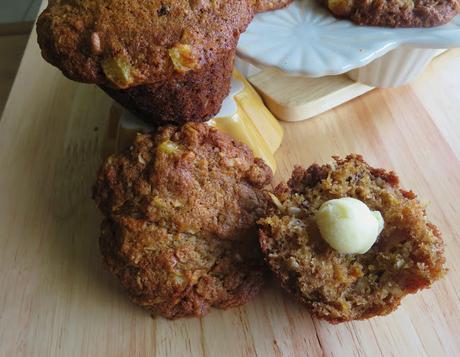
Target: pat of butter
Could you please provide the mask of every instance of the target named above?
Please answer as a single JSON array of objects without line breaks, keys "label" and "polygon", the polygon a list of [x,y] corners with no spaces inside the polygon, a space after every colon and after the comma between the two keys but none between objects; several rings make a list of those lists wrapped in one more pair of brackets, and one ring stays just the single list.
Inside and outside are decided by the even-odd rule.
[{"label": "pat of butter", "polygon": [[375,242],[378,236],[383,229],[384,223],[382,216],[379,211],[372,211],[361,201],[357,199],[348,197],[344,198],[330,200],[322,204],[316,215],[316,220],[322,237],[329,245],[340,253],[351,254],[362,254],[368,251]]}]

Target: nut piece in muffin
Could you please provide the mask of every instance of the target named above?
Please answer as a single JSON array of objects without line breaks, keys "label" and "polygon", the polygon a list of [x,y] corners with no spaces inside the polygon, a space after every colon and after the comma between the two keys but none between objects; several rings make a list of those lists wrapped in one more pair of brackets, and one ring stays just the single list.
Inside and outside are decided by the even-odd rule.
[{"label": "nut piece in muffin", "polygon": [[254,4],[255,11],[258,12],[262,12],[274,10],[283,8],[293,2],[293,0],[253,0]]},{"label": "nut piece in muffin", "polygon": [[[306,305],[314,316],[335,323],[387,314],[396,309],[403,297],[420,289],[428,287],[445,273],[442,238],[438,228],[427,220],[424,207],[416,198],[415,193],[400,189],[398,178],[393,172],[372,168],[358,155],[350,155],[342,160],[336,157],[334,164],[321,166],[314,164],[305,170],[300,167],[296,167],[290,180],[277,186],[272,197],[273,204],[264,218],[258,221],[260,228],[260,244],[268,264],[285,289]],[[334,249],[322,238],[315,216],[325,202],[345,197],[356,199],[366,204],[371,211],[380,212],[385,224],[375,243],[363,254],[343,254]]]},{"label": "nut piece in muffin", "polygon": [[133,301],[154,313],[170,318],[205,315],[210,307],[227,308],[244,304],[258,292],[264,281],[265,269],[257,238],[256,220],[264,213],[267,201],[261,189],[272,180],[272,171],[262,160],[255,158],[249,148],[206,124],[189,123],[179,128],[171,126],[159,129],[156,134],[139,134],[128,151],[109,157],[99,172],[93,195],[97,205],[105,215],[100,242],[100,247],[105,262],[114,275],[118,277]]},{"label": "nut piece in muffin", "polygon": [[50,2],[37,21],[38,42],[44,58],[57,67],[69,78],[78,81],[97,84],[116,100],[146,120],[157,125],[168,122],[204,121],[218,112],[224,99],[229,92],[236,46],[240,33],[244,31],[251,20],[254,12],[253,5],[249,0],[99,0],[59,0]]},{"label": "nut piece in muffin", "polygon": [[340,18],[347,18],[359,25],[365,25],[389,27],[431,27],[444,24],[448,22],[460,12],[460,0],[374,0],[370,1],[350,0],[320,0],[334,15]]}]

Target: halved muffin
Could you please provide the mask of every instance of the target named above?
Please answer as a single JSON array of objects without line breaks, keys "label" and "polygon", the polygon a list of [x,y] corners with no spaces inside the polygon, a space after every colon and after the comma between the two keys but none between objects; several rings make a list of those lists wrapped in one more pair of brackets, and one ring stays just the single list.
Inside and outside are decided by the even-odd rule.
[{"label": "halved muffin", "polygon": [[[283,287],[306,305],[314,316],[335,323],[387,314],[396,309],[403,297],[420,289],[428,287],[445,273],[442,238],[438,228],[427,220],[425,209],[413,192],[401,190],[397,176],[393,172],[372,168],[358,155],[349,155],[343,160],[335,157],[335,164],[321,166],[314,164],[305,170],[300,167],[296,167],[288,183],[279,185],[271,196],[273,203],[265,218],[258,221],[260,228],[260,244],[266,260]],[[383,230],[369,250],[362,254],[343,254],[334,249],[322,238],[316,219],[317,212],[326,201],[345,197],[355,198],[366,204],[371,210],[380,212],[385,222]]]}]

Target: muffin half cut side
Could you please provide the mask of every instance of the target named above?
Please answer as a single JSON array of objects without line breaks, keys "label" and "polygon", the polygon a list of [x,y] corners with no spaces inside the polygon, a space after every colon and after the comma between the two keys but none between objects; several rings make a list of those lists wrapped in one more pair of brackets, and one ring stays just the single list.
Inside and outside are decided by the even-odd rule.
[{"label": "muffin half cut side", "polygon": [[[443,251],[444,247],[440,232],[426,217],[425,209],[412,192],[403,190],[399,187],[399,179],[393,172],[372,168],[358,155],[349,155],[343,160],[336,157],[333,164],[320,166],[315,164],[306,169],[296,167],[288,183],[279,185],[271,195],[272,205],[264,218],[258,221],[260,229],[260,244],[267,263],[283,287],[306,305],[314,316],[335,323],[387,314],[396,309],[405,295],[428,287],[445,274]],[[354,198],[364,203],[370,210],[380,212],[384,222],[384,228],[371,248],[363,254],[343,254],[334,249],[322,238],[316,217],[319,209],[326,202],[345,197]]]}]

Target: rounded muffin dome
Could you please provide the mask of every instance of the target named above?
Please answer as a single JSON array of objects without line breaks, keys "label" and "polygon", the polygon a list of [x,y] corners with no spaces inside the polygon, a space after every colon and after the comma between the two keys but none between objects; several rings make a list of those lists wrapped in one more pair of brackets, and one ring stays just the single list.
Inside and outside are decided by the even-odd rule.
[{"label": "rounded muffin dome", "polygon": [[62,70],[65,75],[73,80],[98,84],[120,89],[146,84],[152,84],[167,80],[175,75],[180,75],[192,70],[199,70],[202,66],[219,58],[221,52],[235,47],[240,33],[244,30],[253,17],[252,4],[246,0],[130,0],[59,0],[51,2],[39,17],[37,24],[38,41],[45,59]]},{"label": "rounded muffin dome", "polygon": [[273,10],[282,8],[294,1],[292,0],[253,0],[254,4],[255,11],[257,12],[261,12]]},{"label": "rounded muffin dome", "polygon": [[335,16],[342,18],[348,18],[352,21],[360,25],[366,25],[388,27],[429,27],[438,26],[446,23],[453,19],[460,11],[460,0],[377,0],[369,1],[347,0],[320,0]]},{"label": "rounded muffin dome", "polygon": [[97,84],[113,98],[142,119],[155,126],[170,123],[179,124],[190,121],[205,121],[218,113],[224,99],[229,94],[237,42],[241,32],[245,30],[253,16],[254,9],[252,0],[58,0],[52,2],[40,16],[37,23],[38,41],[45,59],[60,69],[68,78],[78,81]]},{"label": "rounded muffin dome", "polygon": [[262,160],[255,158],[247,146],[236,142],[228,136],[205,124],[189,123],[180,128],[166,127],[151,135],[138,135],[132,147],[126,152],[109,157],[100,170],[94,190],[94,199],[105,216],[100,241],[101,252],[108,267],[119,279],[133,301],[154,313],[170,318],[205,315],[211,307],[226,308],[243,304],[257,293],[265,280],[265,266],[258,246],[256,220],[262,216],[267,202],[261,190],[272,178],[271,170]]}]

